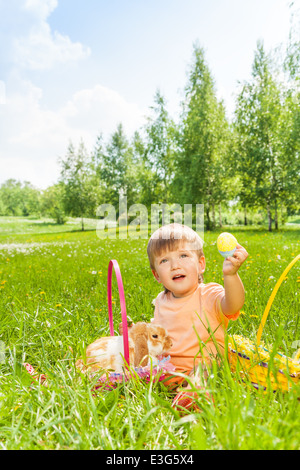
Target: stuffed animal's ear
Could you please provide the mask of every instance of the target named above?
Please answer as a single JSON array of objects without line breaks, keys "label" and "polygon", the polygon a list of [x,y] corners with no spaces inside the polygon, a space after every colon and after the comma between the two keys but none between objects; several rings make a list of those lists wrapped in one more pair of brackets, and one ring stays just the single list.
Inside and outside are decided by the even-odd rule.
[{"label": "stuffed animal's ear", "polygon": [[142,366],[142,367],[146,366],[149,358],[144,356],[148,356],[149,352],[148,348],[147,339],[144,335],[140,335],[135,338],[134,347],[134,365],[135,367]]},{"label": "stuffed animal's ear", "polygon": [[[123,335],[123,323],[121,323],[123,322],[119,323],[119,334],[122,335]],[[134,323],[132,322],[128,322],[127,328],[128,330],[129,333],[129,331],[134,325]]]},{"label": "stuffed animal's ear", "polygon": [[130,336],[133,341],[134,345],[134,367],[140,366],[138,365],[143,366],[147,365],[148,359],[146,358],[142,361],[143,358],[149,354],[148,346],[147,342],[148,338],[148,331],[147,324],[143,322],[137,322],[130,331]]}]

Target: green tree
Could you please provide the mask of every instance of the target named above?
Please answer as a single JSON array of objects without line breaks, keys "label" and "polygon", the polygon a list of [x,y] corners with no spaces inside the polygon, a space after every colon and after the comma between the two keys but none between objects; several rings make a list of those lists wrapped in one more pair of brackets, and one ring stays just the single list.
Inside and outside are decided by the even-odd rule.
[{"label": "green tree", "polygon": [[253,65],[251,81],[244,84],[238,97],[235,115],[235,124],[239,137],[240,158],[238,160],[238,166],[243,190],[241,194],[242,199],[247,200],[263,207],[267,210],[269,231],[272,231],[272,210],[274,211],[275,225],[277,229],[278,224],[277,220],[278,206],[284,195],[283,169],[286,162],[280,140],[280,134],[282,115],[282,106],[280,90],[271,72],[270,58],[266,54],[262,43],[258,43]]},{"label": "green tree", "polygon": [[19,216],[20,215],[26,216],[33,215],[40,215],[40,205],[41,191],[33,186],[29,181],[22,182],[12,179],[10,179],[1,185],[0,190],[0,197],[2,202],[1,207],[1,212],[5,215]]},{"label": "green tree", "polygon": [[213,153],[210,167],[211,195],[212,227],[216,227],[216,209],[218,206],[219,218],[219,225],[222,226],[222,206],[227,207],[229,202],[236,197],[236,187],[235,174],[233,170],[231,162],[232,141],[232,133],[227,119],[224,105],[222,101],[217,104],[215,118],[215,148]]},{"label": "green tree", "polygon": [[91,159],[88,155],[87,151],[83,142],[81,140],[77,152],[72,142],[69,144],[66,157],[60,160],[61,170],[60,183],[63,187],[63,201],[65,212],[74,217],[80,217],[82,222],[82,230],[84,230],[84,216],[94,216],[96,209],[96,205],[95,196],[92,190],[91,179]]},{"label": "green tree", "polygon": [[17,216],[22,214],[23,205],[22,190],[22,183],[14,179],[9,179],[2,184],[0,188],[1,197],[2,203],[5,209],[4,208],[5,215]]},{"label": "green tree", "polygon": [[97,137],[95,146],[94,151],[91,157],[91,175],[90,180],[92,188],[93,193],[95,197],[96,208],[104,202],[106,198],[105,193],[106,185],[103,179],[103,168],[105,157],[105,145],[103,135],[101,132]]},{"label": "green tree", "polygon": [[157,182],[155,174],[152,169],[152,165],[149,160],[147,153],[147,145],[138,131],[137,130],[134,134],[131,145],[133,158],[133,163],[135,170],[136,199],[136,203],[142,204],[146,206],[148,210],[150,210],[151,204],[157,200],[157,196],[155,190]]},{"label": "green tree", "polygon": [[179,197],[181,204],[205,204],[205,223],[208,230],[214,226],[211,218],[216,203],[224,202],[226,197],[226,188],[220,183],[226,179],[224,160],[228,151],[229,128],[225,113],[224,105],[217,100],[214,81],[205,60],[203,49],[195,45],[193,53],[193,61],[190,68],[187,85],[185,89],[185,99],[183,105],[183,110],[180,137],[181,151],[177,153],[176,164],[176,174],[174,184],[174,190]]},{"label": "green tree", "polygon": [[6,215],[6,208],[2,200],[1,188],[0,190],[0,216],[2,216]]},{"label": "green tree", "polygon": [[62,225],[66,222],[66,215],[64,209],[64,204],[63,200],[64,192],[64,188],[62,184],[57,184],[52,186],[51,186],[44,190],[42,195],[41,202],[41,207],[42,213],[49,216],[55,220],[57,224]]},{"label": "green tree", "polygon": [[21,215],[25,216],[34,215],[40,215],[40,205],[41,191],[33,186],[29,181],[22,182],[10,179],[1,185],[0,190],[0,196],[2,203],[2,207],[1,212],[6,215],[18,216]]},{"label": "green tree", "polygon": [[[178,143],[177,136],[177,130],[174,121],[170,118],[166,107],[166,103],[165,99],[159,90],[157,90],[154,99],[154,105],[150,108],[153,114],[147,118],[147,124],[145,130],[146,150],[144,162],[144,168],[148,167],[152,171],[151,181],[153,196],[152,202],[160,202],[169,203],[171,195],[171,186],[174,176],[174,161]],[[149,177],[151,173],[147,173]]]},{"label": "green tree", "polygon": [[[292,213],[294,211],[299,210],[300,202],[300,113],[300,92],[299,88],[300,72],[300,37],[299,33],[300,23],[300,10],[292,10],[292,17],[291,27],[288,44],[285,53],[283,68],[286,73],[286,77],[284,100],[283,113],[281,131],[281,141],[288,160],[285,175],[285,200],[288,211]],[[291,2],[290,8],[293,9],[295,2]]]},{"label": "green tree", "polygon": [[35,215],[40,215],[41,207],[41,194],[40,190],[36,189],[30,182],[25,181],[21,189],[22,197],[22,211],[24,216]]},{"label": "green tree", "polygon": [[289,6],[290,6],[291,16],[291,25],[289,34],[289,38],[287,44],[285,52],[284,62],[283,66],[285,71],[287,72],[290,79],[299,79],[300,75],[300,37],[299,33],[300,27],[300,9],[296,10],[295,7],[295,1],[292,1]]},{"label": "green tree", "polygon": [[134,198],[134,184],[132,176],[133,166],[133,153],[123,129],[123,125],[120,123],[117,127],[116,131],[112,134],[105,148],[101,155],[101,161],[99,161],[99,170],[103,186],[104,202],[112,204],[117,210],[120,196],[127,196],[129,204]]}]

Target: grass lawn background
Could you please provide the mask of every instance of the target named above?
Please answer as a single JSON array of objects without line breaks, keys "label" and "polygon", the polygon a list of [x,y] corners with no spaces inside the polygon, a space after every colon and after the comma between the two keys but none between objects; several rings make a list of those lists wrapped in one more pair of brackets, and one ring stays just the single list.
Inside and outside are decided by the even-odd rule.
[{"label": "grass lawn background", "polygon": [[[74,371],[74,360],[68,348],[73,348],[75,358],[79,356],[87,345],[101,335],[109,335],[107,307],[107,269],[110,258],[119,262],[124,284],[127,312],[133,321],[148,320],[154,315],[152,301],[162,289],[151,274],[146,253],[147,240],[101,240],[96,236],[95,221],[87,221],[85,233],[80,231],[81,221],[72,221],[62,228],[49,220],[40,221],[20,218],[0,218],[0,383],[0,448],[7,449],[277,449],[300,449],[298,385],[288,394],[259,392],[240,383],[229,371],[225,364],[214,373],[210,381],[210,387],[215,399],[215,407],[203,401],[202,412],[181,417],[170,406],[172,397],[161,383],[135,382],[119,386],[116,390],[95,395],[91,391],[90,383],[77,381]],[[285,268],[300,251],[300,227],[291,225],[284,229],[270,233],[263,228],[223,227],[222,231],[230,231],[247,250],[250,256],[239,271],[246,290],[246,301],[238,321],[230,323],[228,332],[255,339],[261,317],[274,286]],[[300,340],[299,312],[300,282],[300,262],[288,274],[275,299],[263,335],[263,340],[270,345],[277,343],[280,352],[292,356],[297,349],[295,341]],[[206,282],[222,283],[222,258],[216,249],[216,238],[221,231],[205,232]],[[38,370],[49,375],[49,388],[32,384],[20,364],[28,361]],[[117,326],[120,319],[118,292],[114,282],[113,291],[114,315]]]}]

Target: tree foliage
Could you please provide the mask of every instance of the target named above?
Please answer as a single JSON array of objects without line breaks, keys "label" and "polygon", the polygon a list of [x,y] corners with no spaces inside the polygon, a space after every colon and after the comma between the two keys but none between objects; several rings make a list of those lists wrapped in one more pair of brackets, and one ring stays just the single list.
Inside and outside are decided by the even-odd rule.
[{"label": "tree foliage", "polygon": [[182,123],[180,137],[181,151],[177,154],[175,185],[182,204],[188,203],[192,204],[201,203],[205,205],[206,219],[206,225],[208,229],[212,227],[211,214],[215,205],[220,203],[225,199],[227,174],[225,162],[229,143],[229,128],[223,104],[217,100],[214,81],[205,60],[203,49],[194,45],[193,62],[189,71],[188,83],[185,90],[185,101],[183,107]]},{"label": "tree foliage", "polygon": [[0,215],[6,215],[17,216],[39,215],[41,210],[40,203],[41,195],[40,191],[29,182],[25,181],[23,183],[14,179],[10,179],[1,185],[0,190]]},{"label": "tree foliage", "polygon": [[87,153],[84,143],[80,142],[77,152],[72,143],[69,144],[68,150],[65,159],[61,159],[61,172],[60,183],[63,189],[62,199],[65,212],[70,215],[76,217],[80,217],[82,221],[82,230],[84,230],[84,216],[94,216],[94,194],[91,190],[90,179],[90,174],[91,162]]},{"label": "tree foliage", "polygon": [[258,43],[253,65],[251,81],[245,83],[238,97],[235,115],[235,125],[238,135],[238,142],[239,158],[237,158],[239,173],[242,185],[241,197],[244,203],[262,207],[267,210],[269,230],[272,230],[272,221],[275,220],[275,227],[278,228],[278,207],[284,203],[292,189],[291,182],[296,181],[297,169],[295,162],[298,158],[294,151],[291,155],[291,145],[290,138],[293,132],[293,119],[294,113],[291,104],[287,102],[288,98],[284,100],[284,96],[271,72],[270,59],[264,50],[263,44]]},{"label": "tree foliage", "polygon": [[120,196],[127,196],[127,205],[142,204],[149,210],[152,203],[177,204],[204,204],[206,229],[214,228],[217,224],[216,212],[219,212],[219,225],[222,225],[222,210],[227,206],[235,205],[243,210],[245,225],[248,220],[248,211],[264,211],[268,216],[269,230],[278,227],[278,213],[286,211],[290,214],[300,210],[300,100],[299,34],[296,27],[291,32],[288,46],[281,62],[274,55],[267,54],[262,43],[258,43],[254,56],[251,77],[242,84],[238,93],[233,121],[229,122],[223,102],[218,99],[214,79],[206,61],[204,49],[195,44],[185,87],[181,114],[176,123],[168,113],[166,97],[157,89],[144,126],[128,138],[121,122],[106,141],[100,131],[93,152],[88,152],[82,140],[76,149],[71,141],[64,157],[60,159],[61,175],[58,183],[41,192],[27,182],[23,183],[10,179],[0,186],[0,215],[46,215],[54,218],[57,223],[64,223],[67,216],[81,217],[84,230],[84,217],[96,217],[98,205],[112,203],[118,215]]}]

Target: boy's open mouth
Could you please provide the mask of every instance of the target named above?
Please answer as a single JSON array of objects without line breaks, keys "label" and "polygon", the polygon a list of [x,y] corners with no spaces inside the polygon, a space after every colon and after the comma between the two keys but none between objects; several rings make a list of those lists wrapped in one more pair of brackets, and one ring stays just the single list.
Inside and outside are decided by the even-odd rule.
[{"label": "boy's open mouth", "polygon": [[174,281],[181,280],[185,278],[185,275],[179,274],[178,274],[172,277],[173,282]]}]

